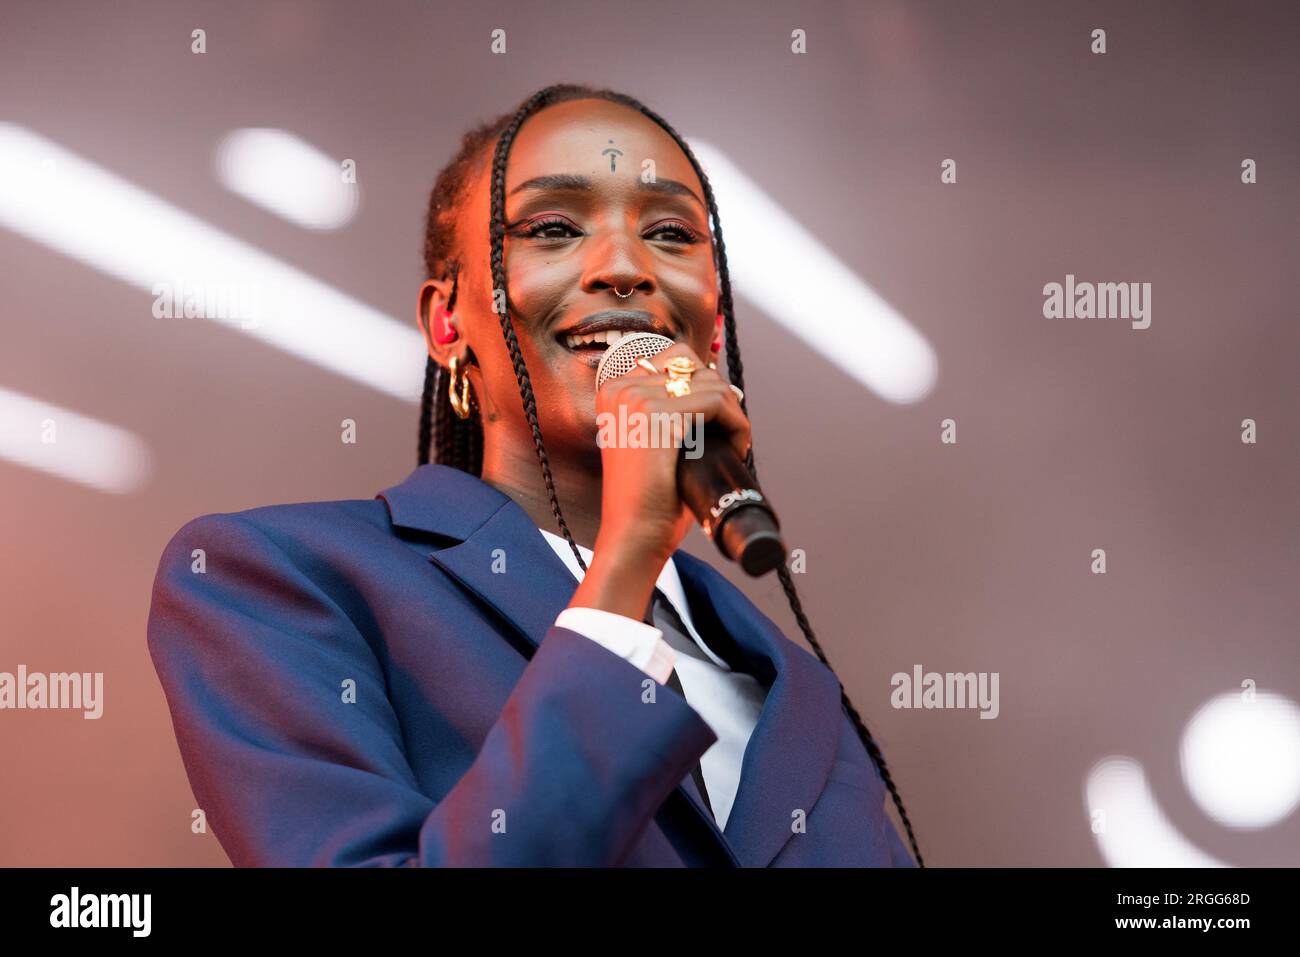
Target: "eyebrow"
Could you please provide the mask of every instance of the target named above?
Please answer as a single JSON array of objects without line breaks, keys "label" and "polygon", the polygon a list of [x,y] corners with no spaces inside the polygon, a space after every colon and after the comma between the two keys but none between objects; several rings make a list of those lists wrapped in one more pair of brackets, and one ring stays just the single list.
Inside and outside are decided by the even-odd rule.
[{"label": "eyebrow", "polygon": [[[510,191],[510,196],[526,190],[581,191],[590,191],[594,189],[593,181],[585,176],[574,174],[549,174],[532,178],[520,184]],[[657,178],[651,182],[645,182],[638,179],[638,191],[654,192],[667,195],[682,195],[695,199],[703,207],[704,203],[696,193],[684,184],[672,179]]]}]

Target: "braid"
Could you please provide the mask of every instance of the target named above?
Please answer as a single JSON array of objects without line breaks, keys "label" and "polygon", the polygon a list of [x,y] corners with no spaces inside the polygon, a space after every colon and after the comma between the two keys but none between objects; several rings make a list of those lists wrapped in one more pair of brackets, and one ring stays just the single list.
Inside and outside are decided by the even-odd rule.
[{"label": "braid", "polygon": [[[858,733],[860,739],[877,765],[900,815],[919,866],[924,868],[924,862],[914,834],[913,828],[882,752],[840,682],[841,702],[848,713]],[[821,647],[804,612],[789,569],[783,564],[778,568],[777,573],[791,609],[802,632],[822,663],[838,678]]]},{"label": "braid", "polygon": [[[690,148],[667,122],[645,106],[637,104],[639,110],[669,133],[690,161],[702,185],[709,213],[713,222],[713,235],[716,251],[715,260],[719,272],[727,354],[728,380],[741,390],[740,405],[748,418],[748,410],[744,399],[743,368],[737,334],[725,246],[717,208],[711,185]],[[876,763],[901,817],[919,866],[924,864],[911,823],[882,752],[849,698],[816,637],[805,613],[788,567],[782,563],[777,572],[789,605],[803,634],[819,659],[836,678],[840,686],[841,700],[869,754]],[[756,483],[758,479],[752,444],[746,455],[746,464]]]},{"label": "braid", "polygon": [[[494,295],[500,291],[503,308],[498,317],[510,353],[552,511],[581,568],[587,568],[561,512],[538,418],[532,385],[513,326],[504,263],[504,201],[507,160],[517,132],[528,117],[547,106],[571,99],[602,98],[625,105],[645,115],[672,137],[692,165],[702,185],[713,228],[714,258],[720,281],[720,304],[724,317],[728,380],[744,392],[743,367],[736,327],[729,272],[719,215],[710,182],[687,143],[663,118],[633,98],[613,91],[572,84],[560,84],[541,89],[514,111],[465,135],[460,154],[440,177],[431,197],[425,248],[426,268],[431,276],[447,257],[450,231],[444,218],[463,182],[472,157],[493,136],[498,135],[491,174],[490,261]],[[483,434],[476,404],[469,419],[462,420],[451,414],[447,373],[430,359],[427,365],[420,428],[420,464],[427,463],[431,419],[438,433],[437,461],[481,476]],[[918,866],[925,867],[910,819],[882,752],[850,699],[812,630],[788,568],[782,564],[777,573],[798,626],[822,664],[835,676],[840,687],[841,701],[871,759],[876,763],[903,823]],[[757,482],[752,444],[745,462]],[[741,408],[749,416],[745,400],[740,398]],[[437,411],[429,416],[430,399]]]},{"label": "braid", "polygon": [[492,168],[490,234],[494,307],[499,293],[502,307],[498,316],[512,359],[525,411],[530,427],[552,511],[581,568],[586,572],[587,566],[562,515],[536,411],[536,404],[531,382],[513,327],[504,262],[505,179],[508,156],[518,130],[524,121],[544,103],[549,103],[558,87],[548,87],[536,93],[519,108],[498,140]]}]

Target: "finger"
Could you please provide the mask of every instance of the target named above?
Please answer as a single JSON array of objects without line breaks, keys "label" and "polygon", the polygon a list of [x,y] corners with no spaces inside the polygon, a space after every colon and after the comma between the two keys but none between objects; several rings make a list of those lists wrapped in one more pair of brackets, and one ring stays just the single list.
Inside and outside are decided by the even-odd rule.
[{"label": "finger", "polygon": [[720,396],[721,406],[715,420],[728,429],[730,442],[738,457],[743,461],[752,443],[751,432],[751,424],[741,408],[733,393],[729,390]]},{"label": "finger", "polygon": [[698,370],[707,370],[707,363],[696,354],[687,343],[675,342],[673,344],[658,352],[648,358],[658,370],[661,375],[668,360],[675,358],[682,357],[689,359],[694,363]]},{"label": "finger", "polygon": [[[748,450],[750,442],[748,436],[749,422],[740,403],[743,392],[723,378],[717,370],[709,367],[687,344],[678,342],[649,357],[643,357],[623,376],[609,382],[621,381],[620,393],[623,388],[632,389],[625,397],[649,400],[657,406],[663,398],[659,394],[668,378],[664,367],[669,360],[679,356],[690,359],[697,367],[690,377],[692,392],[700,401],[712,402],[714,393],[722,393],[726,399],[717,414],[710,416],[730,432],[738,453],[742,455]],[[681,404],[689,397],[670,397],[672,405],[664,407],[664,411],[694,411],[696,407],[685,408]]]},{"label": "finger", "polygon": [[[659,395],[657,390],[646,393],[647,403],[656,409],[690,415],[701,414],[705,423],[713,423],[725,433],[737,455],[743,460],[751,445],[751,423],[731,390],[719,382],[713,383],[693,384],[692,393],[682,397],[667,397]],[[655,383],[649,382],[649,386],[653,391]]]},{"label": "finger", "polygon": [[682,343],[676,343],[651,356],[639,358],[627,372],[620,376],[609,378],[601,389],[609,388],[613,383],[624,383],[642,380],[658,380],[662,382],[668,378],[664,366],[669,360],[679,356],[687,358],[696,364],[697,369],[692,375],[692,381],[702,381],[710,376],[716,377],[716,370],[710,370],[688,346]]}]

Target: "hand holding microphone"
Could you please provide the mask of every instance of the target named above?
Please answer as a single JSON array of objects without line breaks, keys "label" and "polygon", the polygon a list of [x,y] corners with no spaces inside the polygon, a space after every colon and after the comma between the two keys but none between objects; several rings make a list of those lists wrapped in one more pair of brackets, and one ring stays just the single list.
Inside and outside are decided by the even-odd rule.
[{"label": "hand holding microphone", "polygon": [[743,462],[750,446],[750,425],[733,387],[695,355],[689,346],[655,334],[643,333],[626,336],[606,352],[597,370],[597,413],[614,417],[608,421],[632,421],[635,414],[654,431],[660,422],[704,422],[702,455],[686,455],[679,446],[636,448],[619,441],[602,448],[603,489],[601,530],[654,551],[666,560],[688,531],[692,519],[697,520],[725,557],[739,563],[750,575],[761,575],[785,561],[786,552],[776,515]]}]

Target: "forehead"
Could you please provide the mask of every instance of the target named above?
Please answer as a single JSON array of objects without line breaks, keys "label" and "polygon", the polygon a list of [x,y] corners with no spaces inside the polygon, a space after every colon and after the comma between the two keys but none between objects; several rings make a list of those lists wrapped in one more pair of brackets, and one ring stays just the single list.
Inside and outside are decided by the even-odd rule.
[{"label": "forehead", "polygon": [[[518,130],[508,158],[505,187],[507,216],[528,194],[509,195],[511,190],[533,178],[558,174],[587,176],[602,189],[621,192],[634,190],[646,159],[654,160],[655,179],[676,180],[702,199],[704,191],[692,165],[673,138],[655,122],[635,109],[603,99],[585,99],[558,103],[530,116]],[[489,218],[491,168],[497,140],[492,140],[482,151],[467,199],[465,216],[459,217],[456,225],[462,250],[476,249],[488,242],[485,224]],[[611,173],[609,149],[619,150]]]},{"label": "forehead", "polygon": [[[640,178],[645,160],[653,160],[655,178],[680,182],[702,200],[704,191],[693,167],[674,139],[655,122],[634,109],[607,100],[591,99],[559,103],[529,117],[518,131],[508,156],[505,189],[508,210],[521,200],[523,194],[511,195],[511,190],[537,177],[567,174],[589,178],[600,188],[616,190],[631,189]],[[483,149],[471,187],[468,206],[476,212],[488,209],[492,159],[497,142],[496,138]],[[613,155],[613,171],[609,150],[619,151]]]},{"label": "forehead", "polygon": [[671,177],[700,192],[700,184],[690,163],[673,138],[655,122],[633,108],[602,99],[587,99],[559,103],[531,116],[517,133],[508,162],[506,182],[507,192],[519,183],[538,175],[559,172],[593,175],[599,173],[610,175],[611,150],[615,150],[613,178],[624,172],[627,177],[639,177],[644,160],[654,160],[657,176]]}]

